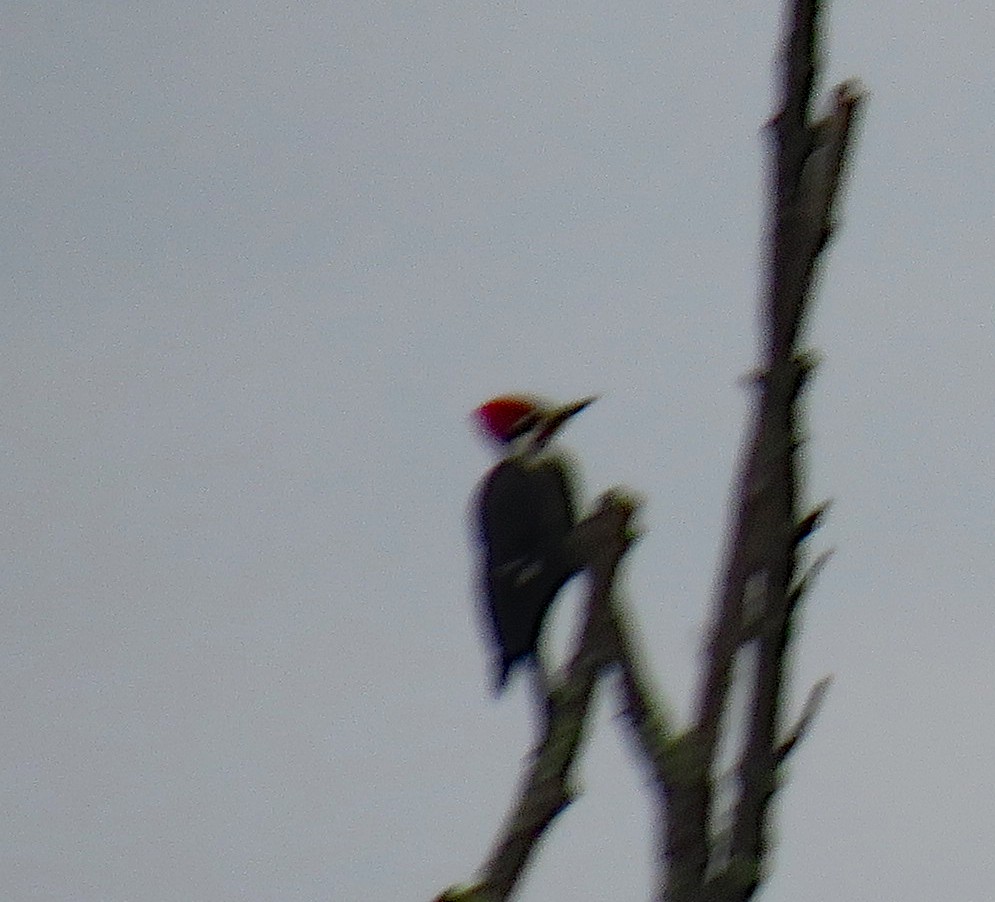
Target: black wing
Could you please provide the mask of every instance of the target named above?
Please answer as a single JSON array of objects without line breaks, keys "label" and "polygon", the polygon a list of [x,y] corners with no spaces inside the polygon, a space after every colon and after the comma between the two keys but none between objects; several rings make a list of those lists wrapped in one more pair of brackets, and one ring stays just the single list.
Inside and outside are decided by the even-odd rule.
[{"label": "black wing", "polygon": [[576,520],[572,487],[565,462],[558,458],[547,458],[533,463],[514,458],[500,463],[485,480],[480,499],[480,532],[485,554],[485,593],[494,646],[499,658],[497,686],[502,687],[513,662],[535,653],[543,620],[558,591],[573,573],[564,550],[564,543]]}]

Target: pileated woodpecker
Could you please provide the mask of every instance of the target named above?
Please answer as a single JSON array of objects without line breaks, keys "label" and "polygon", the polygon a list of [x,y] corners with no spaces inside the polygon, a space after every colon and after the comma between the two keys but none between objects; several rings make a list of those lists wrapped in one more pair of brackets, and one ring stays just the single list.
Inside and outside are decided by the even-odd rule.
[{"label": "pileated woodpecker", "polygon": [[500,396],[480,406],[475,413],[482,428],[499,446],[506,457],[484,478],[478,498],[480,535],[484,556],[484,584],[496,661],[496,691],[502,691],[512,667],[519,661],[535,657],[544,619],[560,589],[580,568],[567,552],[566,539],[576,523],[575,499],[568,463],[547,447],[564,423],[595,400],[591,397],[560,407],[549,407],[531,396]]}]

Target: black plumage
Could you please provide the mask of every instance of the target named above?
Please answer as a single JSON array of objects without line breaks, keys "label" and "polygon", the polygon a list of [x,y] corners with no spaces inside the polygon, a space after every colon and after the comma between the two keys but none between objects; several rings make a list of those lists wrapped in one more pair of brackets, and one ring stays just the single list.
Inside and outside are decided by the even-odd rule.
[{"label": "black plumage", "polygon": [[569,473],[569,465],[562,457],[533,448],[500,462],[485,478],[479,498],[480,534],[484,549],[484,595],[496,661],[496,690],[501,691],[513,666],[519,661],[535,658],[544,620],[558,592],[577,570],[567,551],[566,540],[576,521],[574,490]]}]

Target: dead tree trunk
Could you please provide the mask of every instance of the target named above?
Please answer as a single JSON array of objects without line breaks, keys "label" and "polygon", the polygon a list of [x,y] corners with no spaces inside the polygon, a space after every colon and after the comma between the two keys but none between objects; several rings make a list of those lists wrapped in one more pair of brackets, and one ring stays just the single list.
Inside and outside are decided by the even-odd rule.
[{"label": "dead tree trunk", "polygon": [[[782,107],[772,121],[773,159],[767,290],[763,302],[763,353],[755,381],[757,397],[745,444],[727,557],[712,615],[696,710],[691,723],[683,727],[668,722],[637,649],[630,618],[611,589],[616,569],[632,538],[630,523],[637,503],[619,492],[605,497],[599,510],[578,527],[577,543],[586,558],[590,587],[586,625],[566,679],[549,700],[550,718],[517,802],[474,886],[447,890],[436,902],[498,902],[512,896],[541,836],[571,801],[570,775],[582,748],[590,698],[597,681],[610,671],[619,673],[620,701],[639,748],[651,771],[658,829],[658,877],[653,896],[661,902],[746,902],[756,891],[768,865],[770,810],[784,760],[806,731],[829,681],[815,685],[796,724],[784,727],[786,661],[802,598],[824,558],[802,566],[803,543],[818,525],[826,505],[804,510],[798,456],[803,433],[801,395],[815,362],[799,345],[818,260],[832,235],[834,206],[861,96],[853,83],[837,86],[829,113],[813,121],[811,111],[818,60],[818,0],[790,0],[781,67]],[[719,755],[735,672],[747,680],[746,710],[738,713],[745,733],[734,769],[737,789],[731,808],[718,809]]]}]

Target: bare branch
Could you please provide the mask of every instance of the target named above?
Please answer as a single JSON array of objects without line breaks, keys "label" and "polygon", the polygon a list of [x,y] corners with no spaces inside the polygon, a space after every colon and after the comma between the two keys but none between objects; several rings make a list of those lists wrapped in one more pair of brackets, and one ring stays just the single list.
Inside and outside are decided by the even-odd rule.
[{"label": "bare branch", "polygon": [[[777,784],[777,767],[808,726],[818,704],[808,706],[802,724],[782,743],[778,735],[788,651],[797,604],[824,558],[799,580],[797,576],[799,545],[816,529],[826,506],[799,515],[800,479],[796,453],[800,444],[799,397],[814,362],[796,346],[810,299],[816,262],[832,231],[832,214],[860,96],[851,82],[838,87],[831,113],[813,125],[808,118],[818,72],[818,0],[792,0],[782,68],[783,107],[772,123],[776,143],[768,295],[765,307],[765,351],[757,409],[739,479],[738,506],[709,641],[695,729],[686,739],[695,753],[691,779],[674,796],[680,812],[671,811],[668,851],[672,871],[664,896],[669,900],[746,899],[756,891],[766,853],[767,811]],[[727,849],[713,837],[714,803],[711,775],[716,772],[719,736],[738,653],[746,641],[755,643],[745,742],[737,768],[739,793]]]},{"label": "bare branch", "polygon": [[832,676],[826,676],[817,682],[811,689],[799,719],[786,738],[780,745],[777,750],[776,756],[778,763],[783,762],[806,733],[810,725],[820,710],[832,681]]},{"label": "bare branch", "polygon": [[[783,105],[772,121],[774,145],[766,293],[763,306],[763,346],[758,376],[753,380],[757,396],[740,467],[730,536],[708,635],[696,709],[689,728],[678,732],[663,711],[640,659],[628,618],[613,590],[616,571],[633,538],[629,524],[638,504],[625,496],[606,494],[598,510],[574,529],[569,552],[591,580],[584,629],[564,682],[545,699],[546,728],[515,805],[476,886],[446,891],[445,902],[502,902],[512,893],[544,832],[571,800],[570,775],[581,750],[594,687],[610,666],[618,665],[621,701],[640,753],[649,766],[658,808],[659,839],[657,897],[662,902],[745,902],[755,893],[767,865],[770,802],[777,788],[780,767],[811,726],[830,683],[827,677],[813,687],[796,724],[784,735],[782,723],[789,650],[800,602],[829,555],[823,554],[805,571],[801,555],[829,505],[804,509],[798,453],[802,438],[800,397],[816,361],[798,343],[810,302],[817,263],[834,230],[834,212],[862,96],[852,81],[836,87],[830,111],[815,122],[810,116],[819,63],[819,0],[788,0],[788,20],[780,72]],[[729,811],[717,811],[715,784],[725,717],[738,664],[751,662],[741,750],[734,768],[738,793]]]},{"label": "bare branch", "polygon": [[823,502],[802,518],[795,530],[793,542],[796,546],[800,544],[819,528],[830,507],[830,502]]},{"label": "bare branch", "polygon": [[[656,689],[636,647],[636,639],[629,622],[629,617],[617,598],[612,607],[610,627],[613,635],[613,657],[619,669],[619,688],[623,713],[633,733],[638,750],[648,767],[659,798],[665,800],[675,779],[672,752],[674,729],[669,716],[662,708],[662,694]],[[661,820],[665,818],[666,810],[661,808]]]},{"label": "bare branch", "polygon": [[517,804],[509,815],[491,856],[482,869],[481,879],[467,898],[489,902],[499,902],[509,897],[525,869],[542,835],[556,817],[571,801],[570,775],[583,741],[585,725],[594,689],[602,670],[611,662],[615,646],[612,619],[612,593],[616,570],[631,541],[628,525],[636,510],[636,502],[626,496],[610,493],[603,497],[596,512],[577,526],[572,541],[586,560],[590,583],[586,619],[576,654],[569,664],[564,682],[550,694],[546,731],[524,780]]}]

